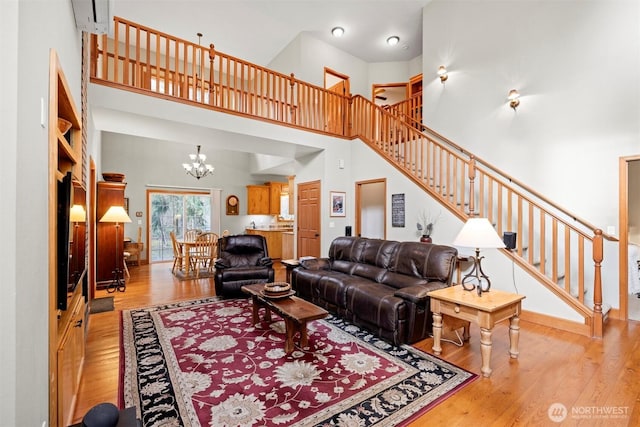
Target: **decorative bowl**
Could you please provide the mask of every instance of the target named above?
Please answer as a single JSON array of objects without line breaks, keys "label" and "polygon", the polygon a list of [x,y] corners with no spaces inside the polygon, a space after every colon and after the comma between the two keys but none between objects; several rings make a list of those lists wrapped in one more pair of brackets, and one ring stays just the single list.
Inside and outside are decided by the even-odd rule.
[{"label": "decorative bowl", "polygon": [[102,175],[104,180],[110,182],[124,182],[125,176],[124,174],[119,173],[103,172]]},{"label": "decorative bowl", "polygon": [[286,295],[291,292],[291,284],[284,282],[274,282],[265,284],[264,289],[264,295],[269,296],[275,296]]}]

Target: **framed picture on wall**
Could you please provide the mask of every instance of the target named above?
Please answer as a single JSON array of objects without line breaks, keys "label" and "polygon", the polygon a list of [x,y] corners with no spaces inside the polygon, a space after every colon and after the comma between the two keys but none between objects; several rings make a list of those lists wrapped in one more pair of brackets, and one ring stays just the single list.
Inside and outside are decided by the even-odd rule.
[{"label": "framed picture on wall", "polygon": [[346,217],[345,202],[346,193],[344,192],[330,191],[330,207],[331,211],[330,216],[333,217]]}]

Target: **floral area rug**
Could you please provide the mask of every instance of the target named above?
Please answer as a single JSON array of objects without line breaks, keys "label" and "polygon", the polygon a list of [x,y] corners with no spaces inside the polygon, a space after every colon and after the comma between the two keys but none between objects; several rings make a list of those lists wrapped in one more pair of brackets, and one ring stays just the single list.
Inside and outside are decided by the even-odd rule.
[{"label": "floral area rug", "polygon": [[284,321],[274,314],[271,321],[252,325],[251,301],[246,299],[222,300],[213,298],[133,310],[123,312],[122,390],[125,407],[136,406],[144,426],[383,426],[404,425],[476,378],[474,374],[409,346],[396,347],[334,316],[308,324],[308,348],[296,348],[288,356],[284,351]]}]

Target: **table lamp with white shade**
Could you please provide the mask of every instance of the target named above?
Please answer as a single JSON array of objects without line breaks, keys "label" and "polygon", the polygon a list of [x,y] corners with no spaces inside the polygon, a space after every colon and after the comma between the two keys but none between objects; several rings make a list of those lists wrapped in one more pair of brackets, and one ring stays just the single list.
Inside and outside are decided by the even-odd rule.
[{"label": "table lamp with white shade", "polygon": [[120,223],[130,223],[131,219],[130,218],[122,206],[111,206],[99,221],[100,222],[115,223],[116,229],[116,267],[113,272],[114,276],[114,280],[112,282],[107,288],[107,292],[111,293],[117,291],[125,292],[126,286],[122,274],[122,272],[119,267],[118,251],[119,229]]},{"label": "table lamp with white shade", "polygon": [[490,288],[491,284],[489,279],[482,269],[481,262],[480,249],[494,248],[504,248],[505,244],[487,218],[472,217],[468,219],[452,244],[459,247],[475,248],[475,257],[473,257],[473,268],[470,273],[464,276],[461,284],[465,290],[470,291],[476,289],[479,296],[484,292],[488,292]]},{"label": "table lamp with white shade", "polygon": [[[86,222],[86,212],[83,206],[78,204],[74,204],[70,209],[70,213],[69,217],[70,221],[74,224],[73,241],[74,248],[77,248],[72,251],[72,254],[80,255],[79,250],[78,252],[79,238],[78,233],[79,223],[83,223]],[[74,268],[73,275],[74,275],[73,280],[77,280],[80,273],[77,270],[77,268]],[[76,266],[77,259],[72,259],[73,265]]]}]

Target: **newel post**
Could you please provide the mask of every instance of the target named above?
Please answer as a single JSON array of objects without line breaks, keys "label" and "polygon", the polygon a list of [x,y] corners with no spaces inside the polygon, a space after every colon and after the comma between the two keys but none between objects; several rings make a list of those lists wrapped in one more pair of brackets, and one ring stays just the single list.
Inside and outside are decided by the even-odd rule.
[{"label": "newel post", "polygon": [[601,229],[596,229],[593,241],[594,278],[594,318],[592,328],[592,335],[599,338],[603,338],[603,324],[602,301],[601,263],[603,259],[603,233]]},{"label": "newel post", "polygon": [[215,51],[213,42],[211,43],[208,50],[209,60],[210,65],[209,66],[210,73],[209,80],[209,86],[208,90],[209,92],[209,104],[214,106],[214,95],[213,97],[214,89],[214,68],[213,64],[215,56]]},{"label": "newel post", "polygon": [[475,208],[475,193],[474,184],[476,173],[476,165],[475,156],[471,155],[469,163],[469,170],[468,174],[469,182],[469,216],[472,217],[476,215]]}]

